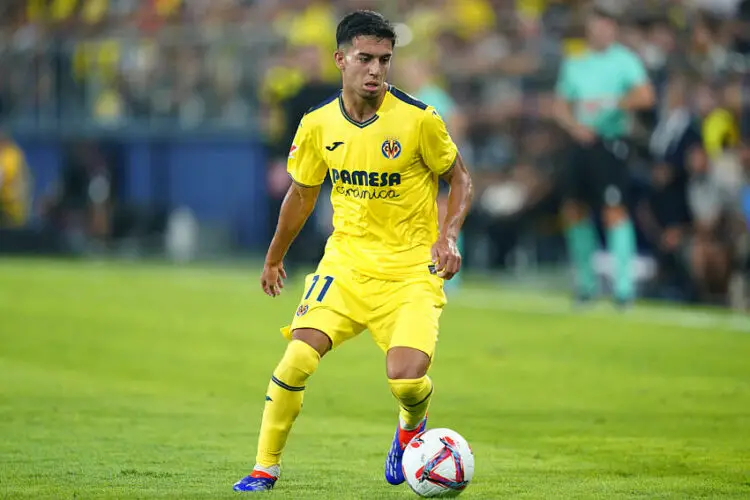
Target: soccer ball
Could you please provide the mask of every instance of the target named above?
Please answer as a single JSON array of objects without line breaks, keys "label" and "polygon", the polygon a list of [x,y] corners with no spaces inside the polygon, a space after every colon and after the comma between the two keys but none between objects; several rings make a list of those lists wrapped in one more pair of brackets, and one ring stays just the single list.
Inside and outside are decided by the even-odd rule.
[{"label": "soccer ball", "polygon": [[452,430],[444,428],[426,430],[414,437],[405,448],[402,463],[404,475],[407,483],[416,494],[422,497],[454,497],[459,495],[467,486],[473,477],[474,469],[474,455],[468,442],[459,434]]}]

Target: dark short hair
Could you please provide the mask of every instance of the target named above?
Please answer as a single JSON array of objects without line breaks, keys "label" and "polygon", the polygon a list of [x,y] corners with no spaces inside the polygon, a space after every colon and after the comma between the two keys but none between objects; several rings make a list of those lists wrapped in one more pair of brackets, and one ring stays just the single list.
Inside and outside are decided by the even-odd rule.
[{"label": "dark short hair", "polygon": [[387,39],[391,40],[393,46],[395,46],[396,36],[395,30],[391,23],[387,20],[379,13],[367,10],[359,10],[347,14],[340,22],[337,28],[336,35],[337,46],[340,47],[345,44],[352,43],[353,39],[359,36],[371,36],[380,39]]},{"label": "dark short hair", "polygon": [[598,17],[608,19],[615,22],[621,21],[623,17],[621,9],[613,2],[595,2],[590,8],[590,13]]},{"label": "dark short hair", "polygon": [[609,20],[614,22],[618,22],[619,20],[618,16],[614,13],[608,10],[606,10],[601,8],[595,7],[591,9],[592,16],[593,15],[600,18]]}]

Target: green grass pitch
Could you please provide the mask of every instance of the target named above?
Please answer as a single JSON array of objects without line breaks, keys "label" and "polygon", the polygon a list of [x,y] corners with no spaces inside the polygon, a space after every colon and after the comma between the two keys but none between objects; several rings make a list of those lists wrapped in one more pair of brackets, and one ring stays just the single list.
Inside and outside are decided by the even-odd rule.
[{"label": "green grass pitch", "polygon": [[[278,329],[290,320],[302,290],[299,280],[288,285],[282,298],[268,299],[258,290],[258,268],[217,268],[0,259],[0,498],[237,498],[230,486],[251,468],[267,381],[285,346]],[[430,425],[456,429],[470,441],[476,454],[476,476],[463,497],[479,499],[639,498],[643,499],[750,498],[750,320],[709,311],[690,311],[642,305],[624,316],[604,304],[589,312],[572,313],[562,298],[473,285],[452,298],[444,314],[433,377],[436,385]],[[414,499],[407,486],[391,487],[383,479],[383,462],[396,424],[396,406],[387,388],[383,355],[366,334],[326,357],[308,386],[304,408],[291,437],[285,457],[282,479],[269,499]]]}]

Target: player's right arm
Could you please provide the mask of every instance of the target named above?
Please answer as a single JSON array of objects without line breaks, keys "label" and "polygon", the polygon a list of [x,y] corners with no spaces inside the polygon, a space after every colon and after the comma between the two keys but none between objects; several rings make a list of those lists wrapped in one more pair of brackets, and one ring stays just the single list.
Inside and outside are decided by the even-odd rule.
[{"label": "player's right arm", "polygon": [[558,125],[566,131],[576,140],[584,144],[589,144],[595,140],[595,133],[588,128],[582,125],[575,117],[571,104],[576,98],[575,90],[572,85],[570,76],[571,68],[569,62],[565,61],[562,65],[556,88],[554,104],[553,105],[553,115]]},{"label": "player's right arm", "polygon": [[293,182],[283,200],[275,233],[267,253],[261,278],[261,284],[264,291],[267,295],[274,297],[279,295],[286,275],[283,266],[283,259],[292,243],[313,211],[320,191],[320,186],[308,187]]},{"label": "player's right arm", "polygon": [[645,68],[638,56],[629,52],[624,60],[622,69],[627,77],[629,91],[619,103],[620,109],[630,112],[644,110],[652,108],[655,104],[655,91],[649,79]]},{"label": "player's right arm", "polygon": [[283,266],[283,259],[292,243],[313,211],[320,191],[320,187],[325,179],[327,168],[321,156],[313,127],[306,123],[303,117],[297,131],[289,155],[287,170],[293,181],[283,200],[275,233],[267,253],[261,278],[261,284],[265,293],[272,297],[279,296],[286,275]]}]

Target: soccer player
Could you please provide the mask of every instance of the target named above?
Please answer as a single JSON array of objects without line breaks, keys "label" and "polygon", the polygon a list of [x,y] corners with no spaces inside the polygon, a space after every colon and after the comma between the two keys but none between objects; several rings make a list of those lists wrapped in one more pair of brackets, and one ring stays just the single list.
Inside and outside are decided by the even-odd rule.
[{"label": "soccer player", "polygon": [[[327,173],[331,178],[334,231],[327,242],[325,253],[316,271],[306,278],[304,292],[290,326],[281,330],[290,341],[269,382],[260,431],[255,468],[233,486],[236,491],[270,491],[280,475],[280,458],[292,426],[301,409],[306,383],[326,353],[367,329],[386,356],[386,373],[391,390],[400,405],[399,421],[385,465],[385,478],[394,486],[405,481],[400,464],[407,441],[424,429],[433,386],[427,374],[433,357],[441,312],[446,302],[442,284],[460,271],[461,259],[455,243],[472,199],[472,183],[458,151],[437,111],[386,83],[396,38],[393,26],[378,13],[358,10],[344,17],[337,28],[334,60],[342,75],[342,90],[312,109],[302,118],[289,153],[288,170],[293,182],[283,202],[276,231],[267,253],[260,284],[267,295],[279,296],[285,276],[282,258],[312,211]],[[448,208],[442,231],[438,232],[437,198],[439,177],[450,185]]]},{"label": "soccer player", "polygon": [[564,200],[562,209],[567,228],[566,237],[569,251],[576,274],[576,299],[583,302],[590,300],[598,293],[592,260],[597,244],[597,236],[587,208],[601,211],[606,231],[607,244],[614,259],[614,301],[624,307],[635,298],[634,279],[631,267],[636,251],[635,233],[627,211],[625,197],[628,184],[627,162],[629,150],[626,140],[630,130],[630,114],[635,111],[649,108],[654,105],[654,91],[648,79],[644,68],[637,55],[616,42],[618,24],[614,14],[601,8],[594,8],[587,21],[587,35],[590,50],[582,55],[570,58],[564,62],[558,82],[555,115],[558,122],[574,138],[575,144],[563,182]]}]

